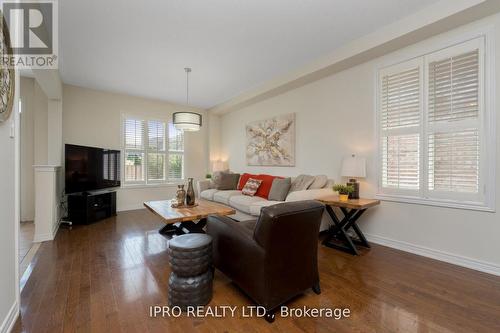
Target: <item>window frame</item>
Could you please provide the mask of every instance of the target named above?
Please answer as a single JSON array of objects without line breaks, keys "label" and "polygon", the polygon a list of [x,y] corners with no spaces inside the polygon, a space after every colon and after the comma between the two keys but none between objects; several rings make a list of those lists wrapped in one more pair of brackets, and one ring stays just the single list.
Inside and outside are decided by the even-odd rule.
[{"label": "window frame", "polygon": [[[398,52],[399,56],[390,56],[382,58],[383,63],[375,68],[375,131],[376,149],[375,153],[377,185],[376,198],[381,200],[453,208],[495,212],[495,193],[496,179],[495,175],[496,151],[496,138],[495,89],[494,78],[495,72],[494,63],[493,26],[487,26],[454,38],[434,38]],[[428,154],[428,134],[433,132],[428,130],[427,118],[428,114],[428,66],[432,57],[440,53],[445,54],[447,49],[456,54],[461,54],[456,49],[462,46],[466,47],[476,42],[480,43],[479,52],[479,125],[480,154],[479,169],[479,200],[471,200],[469,196],[464,196],[456,192],[451,196],[446,194],[435,192],[430,195],[429,191]],[[382,135],[380,119],[381,113],[381,85],[383,72],[391,67],[404,66],[406,62],[418,62],[420,58],[423,80],[421,84],[421,108],[422,112],[421,123],[419,162],[420,160],[419,191],[413,191],[382,188],[382,164],[381,143]],[[418,46],[420,51],[418,56],[413,56]],[[392,61],[386,61],[392,57]]]},{"label": "window frame", "polygon": [[[185,146],[183,151],[170,152],[169,147],[169,124],[172,123],[171,119],[160,117],[141,116],[134,114],[122,113],[121,118],[120,130],[121,152],[122,156],[120,160],[121,166],[121,187],[127,188],[156,187],[163,187],[176,186],[185,182],[184,176],[185,174]],[[159,153],[164,154],[165,158],[164,170],[165,178],[164,180],[150,180],[148,167],[149,153],[155,153],[149,149],[149,121],[164,122],[164,131],[165,137],[164,141],[165,149]],[[144,121],[143,146],[142,150],[126,148],[125,139],[125,120],[130,119]],[[127,152],[135,152],[144,154],[144,162],[143,166],[144,180],[140,181],[127,181],[125,178],[125,161]],[[182,155],[182,178],[176,179],[168,178],[169,172],[168,163],[170,154]]]}]

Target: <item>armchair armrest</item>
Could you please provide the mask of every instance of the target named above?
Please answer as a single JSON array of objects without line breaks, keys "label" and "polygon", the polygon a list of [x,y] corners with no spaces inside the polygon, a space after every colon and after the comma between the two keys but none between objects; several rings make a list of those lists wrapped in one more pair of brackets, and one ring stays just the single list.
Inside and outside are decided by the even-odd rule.
[{"label": "armchair armrest", "polygon": [[263,292],[263,286],[254,282],[264,280],[264,266],[265,250],[253,239],[253,231],[244,227],[238,222],[224,216],[211,215],[208,217],[206,233],[212,237],[213,255],[214,265],[227,276],[241,287],[259,295]]},{"label": "armchair armrest", "polygon": [[203,180],[201,180],[197,181],[197,185],[196,183],[198,197],[200,197],[201,192],[212,188],[213,184],[211,180],[207,179]]}]

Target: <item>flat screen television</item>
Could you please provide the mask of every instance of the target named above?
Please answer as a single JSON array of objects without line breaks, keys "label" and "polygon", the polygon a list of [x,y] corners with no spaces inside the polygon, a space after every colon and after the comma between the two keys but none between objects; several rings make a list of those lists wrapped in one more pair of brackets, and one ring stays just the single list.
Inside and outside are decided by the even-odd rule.
[{"label": "flat screen television", "polygon": [[120,187],[120,151],[107,149],[67,144],[65,146],[65,193],[72,193],[85,192],[116,187]]}]

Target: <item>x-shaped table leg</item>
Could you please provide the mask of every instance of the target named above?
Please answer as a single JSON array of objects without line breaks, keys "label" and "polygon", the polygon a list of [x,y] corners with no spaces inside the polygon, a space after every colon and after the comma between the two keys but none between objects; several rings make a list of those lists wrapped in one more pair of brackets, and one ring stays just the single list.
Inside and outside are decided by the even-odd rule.
[{"label": "x-shaped table leg", "polygon": [[[360,216],[364,213],[365,209],[358,210],[354,209],[348,210],[344,208],[340,208],[345,216],[340,221],[332,207],[327,205],[326,208],[327,212],[333,220],[334,224],[328,231],[328,236],[323,240],[323,245],[344,251],[355,255],[359,254],[358,250],[355,245],[355,243],[366,247],[370,247],[366,239],[359,228],[356,223]],[[353,240],[347,232],[352,227],[359,239],[360,240]],[[335,238],[339,240],[344,244],[338,244],[338,242],[334,242]]]}]

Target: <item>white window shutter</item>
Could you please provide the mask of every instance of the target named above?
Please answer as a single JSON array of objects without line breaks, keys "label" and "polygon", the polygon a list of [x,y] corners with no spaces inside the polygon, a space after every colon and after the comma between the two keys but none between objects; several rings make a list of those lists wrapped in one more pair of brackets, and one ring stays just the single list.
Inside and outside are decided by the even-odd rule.
[{"label": "white window shutter", "polygon": [[428,116],[430,122],[449,121],[458,121],[468,119],[477,119],[479,112],[479,49],[476,50],[443,59],[443,60],[431,62],[428,69],[429,81],[429,93]]},{"label": "white window shutter", "polygon": [[168,133],[169,138],[168,143],[169,154],[168,165],[168,178],[172,180],[178,180],[184,178],[184,132],[181,130],[177,130],[173,124],[169,122]]},{"label": "white window shutter", "polygon": [[124,165],[124,178],[125,182],[134,183],[140,183],[145,181],[145,158],[144,149],[145,147],[144,142],[145,124],[144,120],[128,118],[124,120],[124,144],[125,148]]},{"label": "white window shutter", "polygon": [[148,123],[148,160],[147,164],[148,176],[148,181],[156,182],[165,180],[166,156],[165,145],[166,147],[166,125],[163,121],[150,120]]},{"label": "white window shutter", "polygon": [[144,145],[143,141],[145,129],[144,126],[145,125],[143,120],[133,119],[125,119],[124,124],[125,149],[133,149],[140,150],[144,149]]},{"label": "white window shutter", "polygon": [[420,181],[419,174],[419,134],[411,134],[409,135],[403,135],[387,136],[382,138],[382,186],[386,188],[404,189],[413,190],[418,190]]},{"label": "white window shutter", "polygon": [[[184,132],[176,129],[172,124],[162,120],[147,120],[124,116],[123,125],[123,143],[124,157],[123,161],[124,169],[124,183],[129,185],[148,184],[159,184],[182,180],[184,177]],[[110,163],[116,163],[111,156],[111,159],[106,161],[104,168],[108,168]]]},{"label": "white window shutter", "polygon": [[434,133],[429,135],[429,190],[433,191],[464,192],[477,193],[479,190],[479,132],[475,129],[463,131],[444,133]]},{"label": "white window shutter", "polygon": [[416,194],[420,188],[420,151],[422,108],[422,60],[412,60],[385,69],[380,74],[379,108],[380,162],[381,171],[380,176],[380,183],[383,191],[411,191]]},{"label": "white window shutter", "polygon": [[474,42],[470,46],[466,44],[430,55],[427,67],[429,80],[428,85],[428,114],[427,147],[428,163],[427,167],[428,177],[428,188],[431,195],[435,192],[449,192],[448,198],[454,198],[453,193],[461,194],[465,193],[478,194],[480,185],[480,94],[481,76],[480,49]]},{"label": "white window shutter", "polygon": [[421,95],[420,68],[416,67],[405,71],[384,75],[382,79],[381,110],[381,126],[382,130],[387,130],[414,126],[418,126],[420,122],[420,101]]}]

